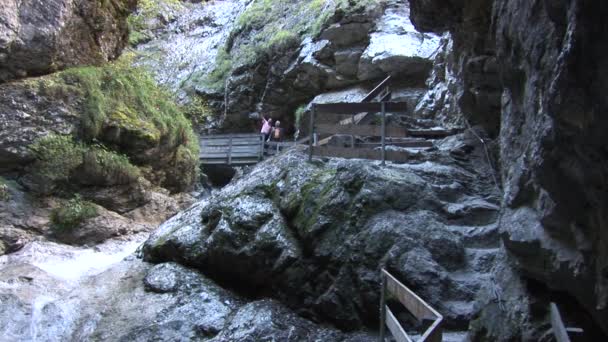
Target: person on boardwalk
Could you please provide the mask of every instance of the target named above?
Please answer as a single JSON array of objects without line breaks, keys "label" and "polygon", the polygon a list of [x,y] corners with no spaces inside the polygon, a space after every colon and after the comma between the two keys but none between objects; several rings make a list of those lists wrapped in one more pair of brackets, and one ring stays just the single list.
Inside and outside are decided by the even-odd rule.
[{"label": "person on boardwalk", "polygon": [[283,131],[281,127],[280,126],[280,121],[276,121],[274,128],[272,129],[270,138],[272,141],[276,141],[278,142],[282,140],[283,138]]},{"label": "person on boardwalk", "polygon": [[266,119],[266,118],[262,116],[262,122],[263,124],[261,130],[261,134],[265,135],[264,136],[264,141],[268,141],[272,128],[272,118]]}]

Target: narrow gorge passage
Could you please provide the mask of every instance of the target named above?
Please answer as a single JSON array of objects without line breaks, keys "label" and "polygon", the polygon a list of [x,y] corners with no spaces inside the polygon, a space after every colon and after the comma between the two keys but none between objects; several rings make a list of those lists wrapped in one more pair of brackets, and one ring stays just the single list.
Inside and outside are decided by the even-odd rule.
[{"label": "narrow gorge passage", "polygon": [[[209,342],[306,341],[378,341],[383,326],[389,342],[403,333],[420,342],[433,333],[441,341],[608,341],[608,235],[606,231],[606,96],[608,2],[587,0],[309,0],[4,0],[0,6],[0,341],[205,341]],[[262,121],[272,118],[270,142],[261,141]],[[382,270],[394,278],[389,292],[383,292]],[[410,305],[424,302],[434,313]],[[389,311],[381,309],[382,292]]]}]

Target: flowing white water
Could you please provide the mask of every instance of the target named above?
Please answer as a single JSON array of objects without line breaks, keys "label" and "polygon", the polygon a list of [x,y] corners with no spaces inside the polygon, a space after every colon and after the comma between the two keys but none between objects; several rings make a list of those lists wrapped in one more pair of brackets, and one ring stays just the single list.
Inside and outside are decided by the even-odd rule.
[{"label": "flowing white water", "polygon": [[0,257],[0,273],[4,266],[20,263],[33,265],[43,270],[52,276],[65,281],[74,282],[86,277],[101,273],[117,262],[134,253],[137,248],[144,242],[148,235],[146,233],[131,236],[128,240],[111,240],[94,247],[77,247],[60,244],[48,241],[33,241],[18,252]]},{"label": "flowing white water", "polygon": [[81,323],[82,310],[88,308],[90,300],[95,300],[95,287],[91,288],[91,284],[87,284],[87,280],[109,269],[135,252],[148,236],[146,232],[121,240],[110,240],[94,247],[75,247],[42,240],[29,243],[19,251],[8,255],[0,256],[0,341],[59,341],[72,339],[74,331]]}]

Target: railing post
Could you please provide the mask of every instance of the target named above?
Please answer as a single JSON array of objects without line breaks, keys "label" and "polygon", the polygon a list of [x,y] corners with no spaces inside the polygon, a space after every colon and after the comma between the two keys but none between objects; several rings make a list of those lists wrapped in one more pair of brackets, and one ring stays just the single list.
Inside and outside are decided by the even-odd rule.
[{"label": "railing post", "polygon": [[259,161],[261,161],[263,160],[264,152],[265,145],[264,136],[263,134],[260,134],[260,138],[261,142],[260,148]]},{"label": "railing post", "polygon": [[386,148],[385,144],[386,132],[386,104],[385,102],[381,102],[381,108],[382,120],[381,125],[382,125],[381,129],[382,157],[382,165],[385,165],[386,155]]},{"label": "railing post", "polygon": [[232,157],[232,140],[233,138],[231,134],[229,137],[228,158],[228,165],[231,165]]},{"label": "railing post", "polygon": [[309,151],[309,162],[312,161],[313,150],[313,146],[315,134],[314,135],[315,122],[314,124],[315,118],[316,108],[316,104],[312,103],[312,107],[310,119],[310,130]]},{"label": "railing post", "polygon": [[[351,148],[355,148],[355,136],[353,135],[351,135]],[[351,128],[355,126],[355,116],[353,113],[351,116]]]},{"label": "railing post", "polygon": [[383,342],[385,341],[385,337],[386,313],[386,278],[383,272],[381,270],[381,287],[380,310],[380,323],[379,342]]}]

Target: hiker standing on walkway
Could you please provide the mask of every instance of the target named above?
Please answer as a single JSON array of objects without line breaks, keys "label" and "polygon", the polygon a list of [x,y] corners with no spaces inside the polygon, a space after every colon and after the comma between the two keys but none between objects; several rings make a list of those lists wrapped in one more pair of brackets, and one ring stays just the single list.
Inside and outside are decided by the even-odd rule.
[{"label": "hiker standing on walkway", "polygon": [[268,139],[269,139],[272,127],[272,118],[266,119],[266,118],[262,116],[262,122],[263,124],[261,130],[261,134],[265,135],[264,136],[264,141],[268,141]]},{"label": "hiker standing on walkway", "polygon": [[270,138],[272,141],[276,141],[278,142],[282,140],[283,138],[283,131],[281,127],[280,126],[280,121],[276,121],[274,128],[272,129]]}]

